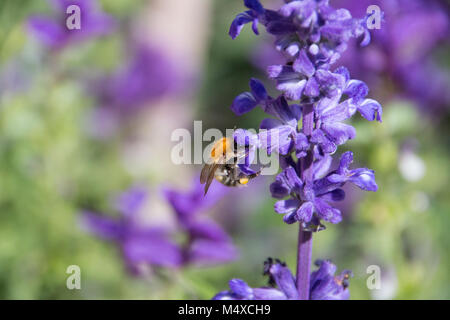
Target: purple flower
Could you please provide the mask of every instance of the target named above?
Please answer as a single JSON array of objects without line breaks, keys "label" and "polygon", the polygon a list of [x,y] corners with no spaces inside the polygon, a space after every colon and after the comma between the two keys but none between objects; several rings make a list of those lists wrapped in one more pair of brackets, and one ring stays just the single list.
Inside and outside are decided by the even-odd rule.
[{"label": "purple flower", "polygon": [[208,209],[224,196],[225,192],[224,187],[217,184],[211,187],[206,198],[204,194],[203,186],[195,179],[192,190],[188,192],[181,192],[170,188],[166,188],[162,191],[166,199],[172,206],[176,214],[179,227],[187,234],[189,245],[184,254],[184,259],[186,263],[191,263],[201,265],[208,265],[228,262],[235,259],[238,253],[227,233],[217,224],[210,219],[202,216],[201,213]]},{"label": "purple flower", "polygon": [[378,5],[385,13],[384,22],[380,30],[373,30],[372,44],[365,50],[358,50],[351,42],[347,52],[338,63],[346,65],[357,76],[373,86],[381,86],[386,83],[385,77],[389,77],[391,82],[397,85],[393,93],[400,92],[416,100],[424,110],[430,112],[445,108],[450,102],[450,96],[446,89],[450,83],[447,67],[438,64],[432,53],[442,45],[448,44],[448,37],[449,19],[446,13],[447,8],[440,1],[408,0],[399,0],[394,2],[387,0],[368,0],[360,1],[336,0],[336,4],[347,7],[354,14],[363,14],[369,5]]},{"label": "purple flower", "polygon": [[190,192],[180,192],[166,187],[163,192],[165,197],[172,206],[178,221],[178,228],[176,233],[186,240],[182,243],[178,243],[173,240],[175,235],[173,231],[161,226],[141,226],[139,219],[139,215],[148,198],[147,190],[135,186],[117,197],[115,203],[117,210],[123,215],[118,220],[87,211],[82,214],[82,226],[102,239],[116,242],[122,250],[126,265],[132,273],[139,274],[139,265],[144,264],[160,267],[181,267],[191,264],[203,266],[225,263],[235,259],[238,253],[227,233],[216,223],[207,217],[199,215],[224,195],[220,186],[212,187],[208,197],[204,198],[202,186],[198,182]]},{"label": "purple flower", "polygon": [[[355,137],[356,133],[355,129],[351,126],[342,122],[352,117],[357,110],[362,116],[370,121],[376,120],[381,122],[382,110],[381,105],[376,101],[372,99],[364,99],[368,93],[368,89],[365,83],[359,80],[349,79],[349,74],[347,69],[341,67],[332,74],[323,77],[323,82],[335,82],[334,79],[339,78],[340,86],[335,86],[333,95],[330,97],[325,96],[318,102],[315,109],[317,117],[316,124],[316,128],[312,133],[311,142],[319,145],[325,153],[334,153],[339,145],[343,145],[346,141]],[[348,98],[343,100],[345,94]],[[327,80],[326,78],[332,78]]]},{"label": "purple flower", "polygon": [[[365,26],[365,19],[353,19],[349,11],[342,9],[335,9],[328,5],[328,0],[317,1],[313,0],[291,1],[281,7],[279,11],[268,10],[263,7],[258,0],[243,1],[249,10],[238,15],[231,25],[229,34],[234,39],[238,36],[244,25],[251,22],[253,26],[253,31],[258,34],[257,24],[259,23],[265,26],[268,32],[276,36],[276,45],[278,50],[282,51],[295,62],[295,68],[305,66],[302,62],[305,56],[300,47],[302,42],[314,43],[309,47],[309,51],[319,65],[333,64],[339,57],[341,52],[346,49],[346,44],[350,38],[364,36],[364,44],[368,44],[369,33]],[[311,74],[312,68],[307,68],[307,73]]]},{"label": "purple flower", "polygon": [[341,221],[341,212],[337,209],[331,206],[327,201],[339,201],[344,199],[345,195],[344,191],[337,187],[332,190],[315,188],[315,185],[306,184],[299,178],[296,170],[292,167],[287,167],[282,173],[277,176],[276,180],[271,186],[272,196],[279,198],[283,198],[291,194],[291,197],[286,200],[281,200],[275,203],[274,209],[277,213],[285,215],[283,219],[286,223],[291,224],[297,221],[301,222],[310,229],[313,230],[321,226],[318,219],[322,219],[328,222],[337,223]]},{"label": "purple flower", "polygon": [[[102,12],[95,0],[52,0],[50,2],[54,12],[53,16],[31,16],[28,21],[28,26],[29,32],[45,45],[51,49],[59,49],[71,44],[76,43],[91,38],[107,34],[111,32],[114,27],[115,23],[114,19],[110,16]],[[66,25],[66,19],[70,16],[65,12],[70,5],[77,5],[80,9],[80,29],[76,29],[70,30]]]},{"label": "purple flower", "polygon": [[274,117],[264,119],[260,125],[260,133],[256,134],[240,129],[236,130],[234,134],[234,138],[239,145],[249,145],[254,153],[255,148],[262,148],[266,150],[269,155],[273,152],[285,155],[290,153],[295,145],[298,148],[307,146],[307,139],[298,129],[298,123],[302,114],[300,106],[296,105],[289,105],[283,96],[274,99],[266,95],[265,100],[260,100],[264,111]]},{"label": "purple flower", "polygon": [[113,73],[98,80],[93,86],[96,90],[92,93],[97,96],[98,103],[102,108],[107,108],[112,112],[117,112],[123,115],[142,108],[147,103],[156,100],[168,94],[178,92],[181,87],[182,79],[181,72],[177,70],[167,57],[159,50],[150,46],[141,44],[135,44],[131,50],[131,56],[127,62],[122,65]]},{"label": "purple flower", "polygon": [[339,275],[335,275],[337,267],[328,260],[320,260],[315,262],[319,269],[311,274],[310,287],[310,300],[348,300],[350,296],[348,288],[349,284],[348,280],[352,276],[352,272],[348,270],[342,271]]},{"label": "purple flower", "polygon": [[[263,9],[258,1],[245,1],[251,15],[266,27],[268,32],[276,35],[276,48],[285,53],[286,60],[284,64],[269,66],[268,71],[269,78],[276,80],[278,89],[283,93],[275,99],[269,96],[265,87],[259,80],[250,79],[250,91],[237,96],[230,108],[239,116],[259,106],[273,118],[264,119],[261,123],[259,133],[253,133],[247,130],[239,129],[235,131],[234,138],[238,145],[245,146],[250,151],[247,163],[251,163],[257,148],[265,149],[268,154],[277,152],[285,164],[282,172],[271,186],[272,197],[281,199],[288,197],[275,203],[275,211],[284,215],[284,221],[289,224],[300,221],[306,229],[315,231],[323,229],[322,220],[336,224],[342,220],[341,212],[329,203],[345,199],[345,193],[341,188],[347,181],[352,182],[364,190],[377,191],[373,171],[366,169],[348,170],[352,157],[351,153],[344,154],[340,168],[335,172],[331,172],[327,175],[331,162],[330,154],[336,153],[337,147],[356,137],[355,128],[346,123],[356,112],[369,121],[381,121],[382,107],[378,102],[367,97],[369,90],[364,82],[350,77],[349,71],[343,66],[331,72],[331,66],[345,49],[347,43],[351,38],[360,36],[369,37],[364,26],[367,18],[360,20],[352,18],[348,10],[331,8],[326,1],[305,0],[288,2],[277,12]],[[310,161],[314,174],[310,176],[305,174],[301,161]],[[240,165],[243,172],[250,171],[248,166]],[[287,100],[298,100],[299,104],[289,104]],[[305,127],[305,118],[309,118],[308,127]],[[303,128],[299,129],[299,122],[302,118]],[[304,160],[309,155],[313,160]],[[298,161],[292,159],[293,152]],[[239,19],[232,23],[237,24]]]},{"label": "purple flower", "polygon": [[[229,285],[230,290],[221,292],[212,298],[215,300],[294,300],[298,299],[298,294],[295,282],[295,278],[285,264],[278,260],[274,261],[270,258],[265,262],[264,273],[269,276],[269,287],[251,288],[245,281],[238,279],[234,279],[230,280]],[[310,295],[310,300],[345,300],[349,299],[348,280],[351,275],[351,271],[344,271],[335,277],[336,266],[327,260],[315,262],[319,269],[311,274]]]},{"label": "purple flower", "polygon": [[250,83],[251,92],[245,92],[236,97],[233,102],[231,108],[235,114],[239,116],[248,112],[255,108],[257,106],[269,99],[267,92],[263,84],[259,80],[251,78]]},{"label": "purple flower", "polygon": [[140,211],[147,200],[147,194],[145,190],[139,187],[135,187],[119,196],[117,200],[117,209],[123,214],[119,219],[115,219],[87,211],[82,215],[82,225],[88,230],[101,238],[115,242],[121,247],[126,264],[133,273],[137,273],[139,264],[146,264],[164,267],[176,267],[180,265],[182,261],[182,253],[180,247],[170,240],[170,236],[167,229],[156,227],[144,227],[139,224],[137,220]]},{"label": "purple flower", "polygon": [[346,182],[351,182],[363,190],[370,191],[375,191],[378,189],[375,179],[373,170],[362,168],[350,170],[349,167],[353,160],[353,154],[350,152],[346,152],[341,157],[339,168],[323,177],[324,172],[328,172],[331,162],[331,157],[327,156],[317,160],[313,163],[314,175],[314,182],[310,184],[303,182],[299,176],[297,169],[289,165],[277,176],[275,181],[271,184],[270,188],[273,198],[282,199],[289,196],[289,199],[277,201],[274,208],[277,213],[285,215],[283,220],[289,224],[299,221],[308,229],[313,230],[319,229],[324,227],[320,224],[320,219],[333,223],[337,223],[341,221],[342,217],[341,211],[329,204],[331,202],[344,201],[345,193],[342,188]]},{"label": "purple flower", "polygon": [[[327,261],[319,262],[319,270],[310,274],[310,266],[312,247],[312,232],[324,230],[321,220],[336,224],[342,220],[342,213],[331,204],[344,199],[345,193],[342,188],[346,182],[351,182],[364,190],[377,191],[373,171],[365,168],[349,169],[354,156],[349,152],[343,154],[338,170],[329,171],[332,160],[331,154],[335,153],[338,146],[355,137],[355,128],[343,122],[352,117],[357,111],[368,120],[381,122],[382,106],[375,100],[366,98],[369,90],[364,82],[351,78],[347,69],[342,67],[332,71],[331,67],[345,50],[351,38],[363,37],[361,44],[366,46],[370,41],[370,35],[366,27],[369,16],[354,20],[348,10],[331,8],[326,0],[289,0],[277,11],[264,9],[258,0],[244,0],[245,5],[249,10],[237,16],[230,27],[230,35],[234,40],[245,24],[252,22],[254,33],[259,34],[256,25],[260,23],[266,27],[267,32],[276,36],[275,45],[277,50],[283,53],[286,59],[284,63],[268,66],[268,77],[276,81],[276,87],[282,93],[276,98],[270,97],[261,82],[255,79],[250,80],[251,91],[239,95],[230,107],[237,115],[241,115],[259,106],[272,117],[262,120],[259,134],[238,128],[234,135],[235,142],[249,151],[244,165],[239,166],[245,174],[257,148],[263,149],[269,154],[277,151],[283,169],[269,188],[273,197],[279,199],[274,206],[275,212],[284,215],[283,220],[289,224],[300,222],[297,251],[297,280],[283,263],[268,260],[264,272],[269,275],[271,287],[253,288],[242,280],[234,279],[229,282],[230,290],[218,293],[213,299],[251,300],[266,299],[349,299],[348,280],[350,273],[346,271],[335,277],[336,267]],[[297,100],[297,104],[289,104],[288,100]]]},{"label": "purple flower", "polygon": [[339,168],[335,172],[331,172],[326,178],[329,182],[336,184],[342,185],[347,182],[351,182],[363,190],[368,191],[377,191],[378,188],[374,176],[374,171],[366,168],[360,168],[349,170],[349,166],[353,161],[353,153],[349,151],[349,152],[344,153],[341,157]]}]

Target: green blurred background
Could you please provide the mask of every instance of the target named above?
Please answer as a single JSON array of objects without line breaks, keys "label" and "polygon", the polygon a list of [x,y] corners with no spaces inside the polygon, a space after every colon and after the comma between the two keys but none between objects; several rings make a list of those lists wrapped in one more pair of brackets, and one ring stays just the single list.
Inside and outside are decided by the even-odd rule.
[{"label": "green blurred background", "polygon": [[[207,15],[201,27],[205,33],[201,52],[188,68],[196,81],[195,86],[164,105],[149,106],[150,111],[134,114],[110,136],[100,139],[92,136],[86,128],[86,119],[97,103],[86,91],[82,78],[88,72],[108,72],[120,64],[131,28],[148,19],[142,11],[153,13],[151,1],[101,1],[103,10],[119,19],[120,28],[110,35],[50,54],[26,32],[26,19],[31,13],[51,13],[46,1],[1,1],[0,5],[0,73],[3,80],[0,94],[0,299],[209,299],[217,292],[226,288],[228,279],[239,276],[253,286],[263,286],[262,263],[267,256],[279,257],[294,269],[297,227],[285,225],[273,211],[273,202],[268,191],[269,177],[256,186],[256,191],[246,190],[251,198],[235,206],[234,215],[227,215],[233,199],[225,198],[211,214],[231,233],[241,253],[240,259],[230,264],[208,268],[188,268],[177,270],[160,270],[143,278],[136,278],[126,272],[120,253],[113,244],[99,240],[79,227],[79,210],[89,207],[115,215],[110,206],[110,196],[126,189],[136,181],[145,183],[156,199],[161,183],[185,188],[200,168],[186,165],[177,168],[178,175],[167,169],[159,170],[173,144],[170,140],[138,140],[157,153],[137,153],[144,166],[138,171],[128,161],[129,146],[146,126],[150,135],[158,135],[156,129],[141,119],[159,118],[161,109],[170,114],[170,107],[180,101],[187,116],[173,125],[192,129],[192,119],[203,120],[203,128],[257,127],[264,114],[258,110],[238,119],[228,108],[234,97],[248,88],[248,79],[253,76],[263,78],[263,72],[252,63],[254,49],[265,37],[256,37],[246,29],[238,40],[232,41],[227,34],[229,23],[242,8],[241,1],[197,1]],[[354,119],[358,135],[356,139],[340,149],[354,151],[358,164],[375,169],[379,192],[363,194],[353,189],[343,222],[315,235],[313,257],[331,259],[340,269],[351,269],[355,273],[350,285],[351,299],[450,299],[450,256],[449,125],[448,108],[439,115],[430,116],[408,98],[383,99],[384,115],[382,125]],[[82,274],[82,290],[66,289],[66,267],[73,264],[80,265]],[[382,290],[368,290],[366,268],[371,265],[380,265],[382,272]],[[159,199],[151,210],[167,213],[171,209]],[[12,76],[9,71],[12,65],[17,67]],[[11,80],[13,75],[18,77],[17,83]],[[448,53],[443,58],[448,64]],[[176,7],[180,1],[172,1]]]}]

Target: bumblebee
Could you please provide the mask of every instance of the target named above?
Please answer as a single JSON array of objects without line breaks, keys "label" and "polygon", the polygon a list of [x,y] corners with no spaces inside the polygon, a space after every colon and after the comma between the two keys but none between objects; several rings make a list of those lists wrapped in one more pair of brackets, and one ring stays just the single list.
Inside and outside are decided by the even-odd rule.
[{"label": "bumblebee", "polygon": [[203,167],[200,176],[200,180],[201,184],[205,184],[205,190],[204,194],[205,196],[214,178],[225,186],[233,187],[246,185],[250,180],[258,176],[260,172],[249,175],[244,174],[239,168],[238,161],[247,155],[245,148],[238,148],[236,143],[232,139],[224,137],[216,142],[212,147],[209,161]]}]

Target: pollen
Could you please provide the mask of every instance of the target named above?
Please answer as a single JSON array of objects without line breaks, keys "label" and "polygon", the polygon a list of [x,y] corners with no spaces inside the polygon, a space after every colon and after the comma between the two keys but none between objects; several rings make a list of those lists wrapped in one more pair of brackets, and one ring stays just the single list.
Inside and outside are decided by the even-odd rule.
[{"label": "pollen", "polygon": [[249,179],[247,178],[240,178],[239,181],[240,184],[245,185],[248,183]]}]

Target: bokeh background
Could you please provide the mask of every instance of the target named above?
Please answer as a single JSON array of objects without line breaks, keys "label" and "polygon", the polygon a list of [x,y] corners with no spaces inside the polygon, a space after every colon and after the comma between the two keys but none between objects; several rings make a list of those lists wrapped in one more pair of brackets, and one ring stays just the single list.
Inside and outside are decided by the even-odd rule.
[{"label": "bokeh background", "polygon": [[[209,299],[218,291],[226,289],[228,280],[234,277],[245,279],[252,286],[263,286],[262,263],[268,257],[278,257],[294,269],[297,227],[285,225],[275,211],[267,189],[272,177],[264,177],[243,189],[227,190],[201,214],[212,219],[228,233],[240,255],[235,260],[210,266],[191,264],[174,267],[163,267],[143,261],[133,273],[124,259],[120,242],[102,239],[82,225],[83,211],[90,210],[114,219],[121,219],[113,198],[137,184],[148,192],[149,197],[139,214],[143,226],[159,226],[170,231],[172,242],[183,243],[183,233],[177,226],[177,215],[162,191],[168,188],[192,194],[192,181],[198,178],[200,166],[171,164],[171,132],[178,127],[193,130],[193,120],[203,120],[203,128],[256,128],[264,115],[258,110],[238,118],[229,109],[234,97],[247,89],[250,76],[264,79],[264,68],[278,59],[271,46],[271,39],[263,35],[256,37],[247,29],[233,42],[227,34],[229,25],[236,14],[244,10],[241,0],[144,0],[86,1],[93,15],[82,18],[82,29],[74,36],[63,29],[66,15],[62,9],[69,1],[1,0],[0,5],[0,299]],[[352,269],[354,274],[350,287],[351,299],[450,299],[450,185],[449,5],[446,1],[370,1],[330,0],[331,4],[348,8],[356,16],[362,16],[369,4],[378,4],[386,15],[381,30],[373,30],[373,42],[365,49],[352,44],[340,62],[349,68],[353,77],[366,81],[371,89],[370,96],[380,101],[384,107],[383,124],[353,120],[358,136],[340,151],[353,150],[358,164],[375,169],[379,192],[367,194],[348,188],[346,201],[340,205],[345,217],[343,222],[315,235],[313,257],[332,260],[341,269]],[[371,265],[381,266],[382,285],[380,290],[368,290],[366,268]],[[66,267],[77,264],[81,269],[81,290],[68,290]],[[279,1],[262,1],[268,7],[276,8]],[[153,252],[150,261],[160,254]]]}]

